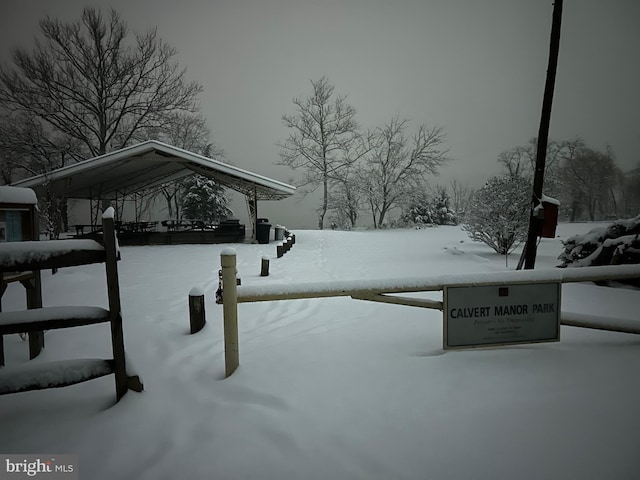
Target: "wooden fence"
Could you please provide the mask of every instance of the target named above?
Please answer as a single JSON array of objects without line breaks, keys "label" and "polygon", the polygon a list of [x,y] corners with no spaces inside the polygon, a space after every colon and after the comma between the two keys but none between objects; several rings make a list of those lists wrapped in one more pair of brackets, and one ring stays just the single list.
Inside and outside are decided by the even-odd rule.
[{"label": "wooden fence", "polygon": [[[557,282],[561,283],[640,279],[640,265],[601,266],[595,267],[491,272],[470,274],[451,274],[428,277],[418,277],[402,279],[395,279],[336,281],[305,283],[236,287],[236,251],[232,248],[227,248],[221,254],[223,293],[222,298],[224,322],[225,352],[225,370],[227,378],[233,373],[239,364],[238,325],[238,315],[237,304],[242,303],[298,299],[348,296],[354,299],[443,310],[443,301],[397,295],[403,293],[434,291],[442,291],[445,287],[501,285],[505,286]],[[640,322],[636,325],[613,325],[595,320],[586,321],[580,317],[570,316],[561,319],[561,325],[617,331],[628,333],[640,334]]]}]

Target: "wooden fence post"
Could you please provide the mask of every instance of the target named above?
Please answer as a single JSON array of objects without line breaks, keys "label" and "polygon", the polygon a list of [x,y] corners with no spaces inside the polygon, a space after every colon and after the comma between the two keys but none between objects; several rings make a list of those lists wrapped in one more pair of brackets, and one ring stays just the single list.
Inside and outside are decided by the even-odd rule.
[{"label": "wooden fence post", "polygon": [[270,262],[269,257],[265,256],[262,257],[261,266],[261,276],[268,276],[269,274],[269,264]]},{"label": "wooden fence post", "polygon": [[[21,282],[26,291],[27,307],[29,309],[42,308],[41,276],[41,272],[37,270],[32,273],[32,277]],[[29,346],[29,357],[32,359],[38,356],[44,347],[44,331],[28,332]]]},{"label": "wooden fence post", "polygon": [[114,372],[116,387],[116,397],[118,402],[128,390],[128,379],[126,371],[126,366],[121,309],[118,270],[118,254],[117,250],[114,224],[113,213],[105,215],[106,211],[102,218],[105,255],[105,266],[107,281],[108,301],[109,305],[113,355],[114,357]]},{"label": "wooden fence post", "polygon": [[228,377],[235,371],[239,364],[239,354],[237,316],[237,295],[236,272],[236,251],[232,248],[225,248],[221,253],[222,282],[223,286],[223,307],[224,329],[225,359],[225,376]]},{"label": "wooden fence post", "polygon": [[282,243],[279,243],[276,248],[277,248],[277,258],[281,258],[283,256],[284,252],[284,247]]},{"label": "wooden fence post", "polygon": [[197,287],[193,287],[189,294],[189,306],[190,328],[190,333],[193,334],[199,332],[204,326],[206,322],[204,294],[201,288]]}]

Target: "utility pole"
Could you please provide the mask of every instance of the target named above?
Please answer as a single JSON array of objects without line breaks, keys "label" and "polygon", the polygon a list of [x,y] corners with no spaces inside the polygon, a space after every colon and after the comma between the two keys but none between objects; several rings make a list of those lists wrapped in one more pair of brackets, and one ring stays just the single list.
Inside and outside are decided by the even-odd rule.
[{"label": "utility pole", "polygon": [[527,239],[522,256],[518,265],[519,270],[524,262],[524,269],[534,269],[537,249],[537,239],[541,229],[542,219],[536,215],[537,208],[541,203],[549,129],[559,50],[563,0],[555,0],[553,12],[548,66],[544,93],[541,119],[537,141],[536,162],[532,198],[532,202]]}]

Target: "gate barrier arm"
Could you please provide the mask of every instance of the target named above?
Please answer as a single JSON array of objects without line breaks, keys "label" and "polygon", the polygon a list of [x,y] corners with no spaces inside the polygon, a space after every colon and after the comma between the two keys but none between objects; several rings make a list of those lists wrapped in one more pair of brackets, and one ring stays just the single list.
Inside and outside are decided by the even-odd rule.
[{"label": "gate barrier arm", "polygon": [[[443,310],[443,302],[435,300],[408,297],[390,294],[431,291],[442,291],[444,287],[457,286],[512,285],[556,282],[567,283],[614,280],[628,280],[640,278],[640,265],[597,266],[593,267],[534,270],[524,270],[440,275],[436,276],[390,279],[333,281],[300,283],[288,285],[276,284],[257,286],[236,286],[236,251],[232,248],[226,248],[221,254],[223,293],[222,297],[224,322],[225,350],[225,369],[226,377],[230,376],[239,365],[239,352],[237,322],[237,303],[244,303],[283,300],[348,296],[355,299]],[[640,334],[640,325],[624,325],[618,328],[578,315],[572,315],[563,325],[618,331],[628,333]]]}]

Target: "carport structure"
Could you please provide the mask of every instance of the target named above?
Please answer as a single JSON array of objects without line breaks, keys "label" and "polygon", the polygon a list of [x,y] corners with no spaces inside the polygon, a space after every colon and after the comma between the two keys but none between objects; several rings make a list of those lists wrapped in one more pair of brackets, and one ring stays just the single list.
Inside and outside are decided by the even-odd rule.
[{"label": "carport structure", "polygon": [[103,199],[116,200],[141,191],[157,188],[163,185],[197,173],[214,180],[221,185],[244,194],[248,205],[250,220],[252,224],[252,239],[255,240],[257,219],[258,201],[283,199],[295,194],[295,187],[204,156],[199,155],[155,140],[150,140],[138,144],[83,161],[53,171],[16,182],[14,186],[31,188],[41,197],[45,194],[45,189],[54,194],[71,199],[85,199],[92,200]]}]

